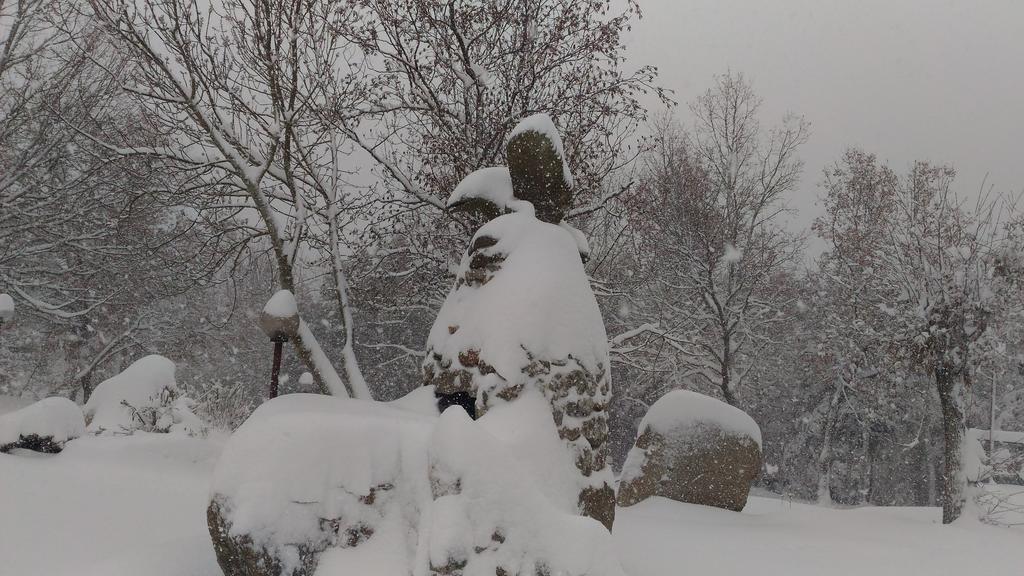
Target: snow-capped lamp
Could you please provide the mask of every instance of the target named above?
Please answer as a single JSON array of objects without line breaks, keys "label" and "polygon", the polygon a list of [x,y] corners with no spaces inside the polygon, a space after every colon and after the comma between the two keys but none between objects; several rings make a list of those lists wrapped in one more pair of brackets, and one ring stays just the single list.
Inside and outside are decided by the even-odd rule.
[{"label": "snow-capped lamp", "polygon": [[291,335],[297,333],[300,324],[300,320],[295,299],[292,293],[288,290],[280,290],[272,296],[265,306],[259,318],[259,326],[274,344],[274,350],[269,397],[274,398],[278,395],[280,366],[284,342],[288,341]]},{"label": "snow-capped lamp", "polygon": [[13,299],[9,294],[4,293],[0,293],[0,329],[2,329],[3,325],[14,318],[15,311],[15,307]]}]

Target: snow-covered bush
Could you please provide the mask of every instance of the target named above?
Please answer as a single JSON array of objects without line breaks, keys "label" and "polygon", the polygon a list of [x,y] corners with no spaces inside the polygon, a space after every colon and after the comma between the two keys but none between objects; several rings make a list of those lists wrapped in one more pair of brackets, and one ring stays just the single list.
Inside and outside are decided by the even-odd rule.
[{"label": "snow-covered bush", "polygon": [[150,355],[136,361],[121,373],[99,384],[93,392],[84,408],[87,430],[94,434],[130,434],[137,430],[148,432],[171,432],[196,435],[205,433],[205,424],[193,413],[194,403],[188,397],[181,395],[175,380],[175,364],[164,356]]},{"label": "snow-covered bush", "polygon": [[639,427],[637,441],[629,453],[620,475],[618,501],[621,506],[633,505],[651,496],[662,496],[683,502],[713,506],[740,511],[745,506],[751,484],[761,469],[761,434],[758,425],[743,411],[724,402],[692,391],[678,390],[668,393],[652,405]]},{"label": "snow-covered bush", "polygon": [[372,574],[376,576],[417,574],[512,575],[558,574],[571,575],[621,575],[607,532],[598,522],[576,515],[576,471],[567,458],[544,398],[534,391],[473,421],[460,408],[451,408],[438,418],[431,387],[425,387],[398,401],[389,404],[293,393],[263,404],[226,444],[214,475],[208,517],[217,557],[226,576],[246,574]]},{"label": "snow-covered bush", "polygon": [[8,452],[13,449],[22,448],[42,452],[53,453],[60,452],[67,442],[82,435],[86,430],[81,409],[72,401],[62,397],[50,397],[13,412],[0,416],[0,452]]}]

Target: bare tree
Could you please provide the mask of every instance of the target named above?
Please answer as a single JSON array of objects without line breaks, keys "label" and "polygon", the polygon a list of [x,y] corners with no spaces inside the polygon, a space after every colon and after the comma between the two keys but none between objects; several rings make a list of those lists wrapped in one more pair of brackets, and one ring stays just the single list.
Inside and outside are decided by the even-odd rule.
[{"label": "bare tree", "polygon": [[678,377],[712,386],[732,405],[739,404],[738,393],[760,348],[769,340],[771,326],[780,320],[780,296],[778,276],[800,251],[800,240],[783,229],[784,198],[796,185],[802,166],[795,153],[807,137],[807,124],[800,118],[788,116],[780,127],[763,133],[758,118],[760,102],[742,76],[719,76],[716,85],[690,106],[696,121],[690,133],[667,121],[658,127],[657,147],[649,159],[641,198],[633,216],[648,262],[650,289],[657,308],[650,320],[628,337],[646,339],[659,348],[666,346],[683,363],[674,371]]},{"label": "bare tree", "polygon": [[339,145],[333,132],[320,123],[321,109],[348,101],[361,93],[349,60],[348,46],[330,31],[346,12],[346,3],[333,0],[303,3],[268,0],[216,2],[205,7],[191,0],[149,0],[139,3],[116,0],[95,0],[91,5],[109,33],[131,58],[131,66],[109,72],[146,110],[165,145],[144,147],[107,143],[110,150],[122,155],[151,157],[170,164],[185,174],[196,196],[180,202],[208,213],[243,238],[234,251],[267,247],[276,266],[279,287],[295,291],[301,254],[309,238],[327,237],[315,246],[325,247],[346,337],[340,361],[343,370],[337,374],[305,321],[291,340],[323,391],[367,398],[369,392],[354,355],[347,282],[342,267],[338,220],[349,199],[342,190]]}]

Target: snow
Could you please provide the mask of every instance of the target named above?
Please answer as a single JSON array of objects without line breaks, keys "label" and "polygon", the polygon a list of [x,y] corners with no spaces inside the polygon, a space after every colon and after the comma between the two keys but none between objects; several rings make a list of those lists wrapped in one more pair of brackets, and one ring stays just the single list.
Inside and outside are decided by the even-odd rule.
[{"label": "snow", "polygon": [[[995,430],[992,434],[993,440],[998,443],[1024,444],[1024,432],[1020,432],[1001,430]],[[990,430],[974,429],[970,429],[969,432],[974,435],[980,440],[988,442],[990,433]]]},{"label": "snow", "polygon": [[743,256],[743,252],[733,244],[726,243],[724,249],[722,259],[725,264],[734,264],[740,262]]},{"label": "snow", "polygon": [[968,429],[964,436],[963,442],[962,455],[963,473],[967,481],[972,482],[977,482],[985,478],[989,472],[989,468],[986,463],[987,459],[986,453],[981,444],[980,440],[987,437],[979,437],[980,430],[974,429]]},{"label": "snow", "polygon": [[15,305],[12,297],[8,294],[4,293],[0,293],[0,322],[9,321],[14,317],[15,309]]},{"label": "snow", "polygon": [[[262,405],[227,442],[214,474],[210,496],[227,511],[232,535],[246,535],[283,561],[285,573],[301,564],[296,542],[327,547],[318,575],[349,573],[404,574],[453,561],[467,562],[463,574],[493,574],[499,565],[515,573],[538,560],[547,564],[553,573],[619,576],[608,533],[597,521],[576,516],[576,471],[550,417],[550,406],[539,392],[532,392],[473,421],[457,406],[438,417],[431,388],[425,386],[399,401],[389,404],[300,393],[283,396]],[[340,522],[340,535],[354,527],[369,527],[373,535],[355,547],[343,546],[323,528],[325,522]]]},{"label": "snow", "polygon": [[121,373],[99,384],[93,392],[84,408],[88,432],[96,434],[130,434],[136,430],[175,432],[190,434],[202,434],[205,426],[192,412],[192,402],[186,397],[179,395],[175,379],[175,364],[161,355],[150,355],[137,360]]},{"label": "snow", "polygon": [[18,442],[20,437],[35,435],[41,438],[51,438],[53,443],[61,444],[84,435],[85,427],[82,411],[74,402],[62,397],[50,397],[15,411],[0,415],[0,447]]},{"label": "snow", "polygon": [[[481,286],[457,285],[447,297],[429,334],[427,347],[447,358],[457,358],[460,351],[474,348],[511,385],[528,382],[522,369],[530,363],[526,350],[543,359],[564,359],[570,355],[595,374],[599,365],[609,367],[606,334],[601,315],[581,261],[575,237],[564,228],[538,220],[530,213],[513,213],[494,219],[477,231],[475,238],[487,235],[498,240],[492,251],[508,255],[492,279]],[[468,269],[471,258],[467,255],[462,259],[460,276]]]},{"label": "snow", "polygon": [[1019,574],[1024,563],[1024,531],[974,524],[943,526],[939,508],[881,507],[837,509],[770,498],[752,496],[742,514],[709,507],[684,504],[657,497],[617,511],[615,534],[617,551],[627,573],[639,576],[677,576],[684,565],[686,573],[714,576],[756,575],[761,576],[905,576],[924,573],[933,576],[993,576]]},{"label": "snow", "polygon": [[[459,480],[458,492],[442,496],[434,502],[428,547],[431,566],[444,566],[449,558],[467,558],[464,575],[495,575],[497,567],[503,567],[510,574],[535,574],[535,563],[541,560],[552,574],[603,576],[616,576],[624,574],[612,550],[610,535],[598,521],[553,509],[527,468],[508,458],[500,440],[485,432],[460,409],[448,409],[441,417],[430,443],[431,463],[436,478]],[[497,529],[503,541],[499,545],[493,540]],[[468,553],[481,548],[487,549],[482,553]],[[550,410],[545,405],[543,416]]]},{"label": "snow", "polygon": [[[83,437],[73,442],[60,455],[18,456],[0,454],[0,573],[22,576],[221,576],[207,533],[205,514],[211,471],[223,440],[139,433],[132,436]],[[1024,561],[1024,528],[1004,528],[975,523],[942,526],[939,508],[879,507],[835,509],[752,495],[745,511],[738,513],[654,498],[618,511],[610,549],[630,576],[676,576],[682,572],[710,576],[866,576],[905,576],[917,573],[933,576],[1002,576],[1019,574]],[[373,547],[331,551],[321,559],[320,576],[343,574],[408,575],[387,550],[395,550],[399,541],[382,539]]]},{"label": "snow", "polygon": [[560,134],[553,121],[549,115],[544,113],[537,113],[522,119],[510,133],[508,138],[510,140],[519,134],[532,131],[546,136],[553,146],[555,151],[562,160],[563,177],[568,186],[572,187],[574,183],[572,174],[565,155],[563,145]]},{"label": "snow", "polygon": [[666,394],[651,406],[639,427],[639,434],[649,428],[659,433],[667,435],[677,429],[703,424],[712,424],[740,436],[750,437],[760,445],[762,440],[760,428],[750,416],[738,408],[711,397],[688,390],[675,390]]},{"label": "snow", "polygon": [[[384,404],[331,396],[292,393],[264,403],[228,440],[214,474],[210,494],[219,500],[231,522],[231,534],[248,534],[256,544],[272,551],[283,561],[286,573],[298,565],[299,555],[295,543],[308,542],[321,543],[325,538],[320,519],[343,519],[348,523],[366,522],[387,539],[414,526],[382,525],[359,500],[374,486],[393,485],[396,493],[384,505],[384,517],[411,514],[430,487],[417,486],[406,492],[403,476],[414,470],[426,471],[426,445],[434,419]],[[393,550],[398,555],[408,546]]]},{"label": "snow", "polygon": [[68,444],[60,455],[0,455],[0,572],[6,576],[221,576],[206,529],[205,510],[210,471],[220,447],[219,440],[140,432],[132,436],[84,436]]},{"label": "snow", "polygon": [[590,247],[589,242],[585,234],[581,231],[573,227],[563,220],[559,225],[559,226],[569,232],[572,236],[577,245],[577,249],[580,255],[586,260],[588,260],[590,256]]},{"label": "snow", "polygon": [[296,301],[291,291],[287,290],[280,290],[271,297],[266,304],[263,310],[264,314],[278,318],[290,318],[298,315],[298,309]]},{"label": "snow", "polygon": [[[609,535],[598,522],[575,516],[575,469],[558,437],[546,399],[534,392],[473,422],[459,407],[437,416],[431,387],[424,387],[401,401],[387,404],[313,395],[287,395],[263,404],[229,439],[215,470],[210,494],[226,511],[232,536],[245,534],[283,560],[285,573],[299,566],[298,542],[329,547],[319,574],[361,573],[408,574],[416,567],[443,566],[454,560],[468,562],[464,574],[494,574],[498,565],[516,571],[542,559],[555,574],[621,575],[610,553]],[[341,523],[341,535],[350,527],[370,527],[374,535],[357,546],[341,546],[323,528],[325,521]],[[381,492],[368,504],[367,497],[375,489]],[[492,541],[497,530],[504,542]],[[469,553],[482,547],[490,551]]]},{"label": "snow", "polygon": [[513,212],[523,210],[531,204],[527,201],[519,200],[514,197],[511,178],[508,168],[504,166],[496,166],[479,169],[469,174],[458,184],[448,200],[446,206],[452,208],[465,201],[476,198],[485,200],[495,205],[502,212]]}]

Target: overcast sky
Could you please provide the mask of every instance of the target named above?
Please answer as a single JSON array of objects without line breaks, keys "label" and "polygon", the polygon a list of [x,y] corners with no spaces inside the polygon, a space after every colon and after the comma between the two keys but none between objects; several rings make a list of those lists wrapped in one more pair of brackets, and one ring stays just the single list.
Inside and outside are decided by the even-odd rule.
[{"label": "overcast sky", "polygon": [[812,135],[801,154],[806,166],[802,184],[789,203],[798,210],[793,226],[804,227],[818,214],[817,200],[823,167],[835,161],[850,144],[872,151],[900,172],[915,158],[954,164],[958,171],[958,191],[975,195],[985,175],[998,192],[1017,195],[1024,189],[1024,0],[639,0],[644,16],[627,40],[631,62],[658,65],[663,86],[674,90],[680,116],[689,113],[683,104],[710,87],[714,75],[730,69],[745,74],[764,101],[762,125],[776,122],[787,110],[804,115],[812,123]]}]

